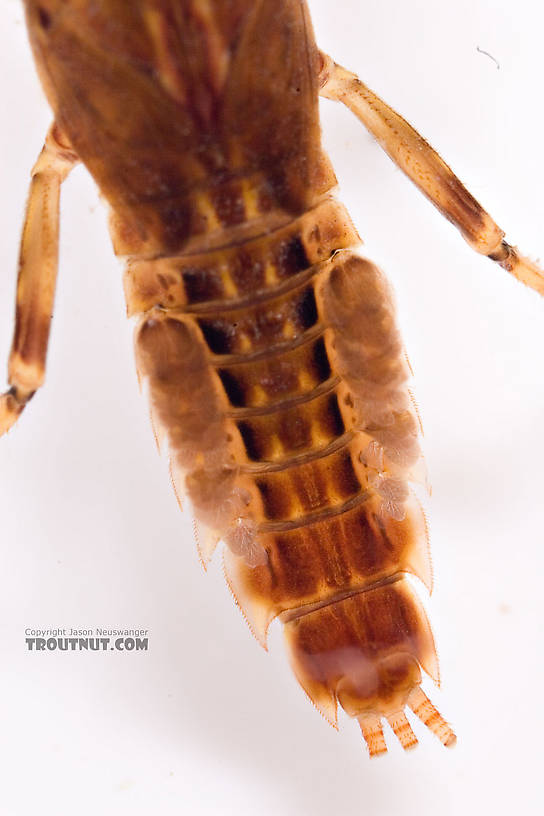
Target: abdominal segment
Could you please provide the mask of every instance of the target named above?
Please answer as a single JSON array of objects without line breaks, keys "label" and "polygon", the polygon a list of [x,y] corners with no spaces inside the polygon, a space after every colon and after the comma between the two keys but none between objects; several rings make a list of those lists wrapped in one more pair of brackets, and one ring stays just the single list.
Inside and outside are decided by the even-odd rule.
[{"label": "abdominal segment", "polygon": [[437,680],[437,666],[433,639],[425,613],[414,592],[406,580],[397,575],[391,582],[376,586],[332,602],[291,620],[285,624],[285,639],[294,673],[316,706],[332,722],[336,722],[336,706],[338,701],[350,716],[359,718],[368,715],[390,715],[403,710],[412,691],[421,681],[420,665]]},{"label": "abdominal segment", "polygon": [[[372,753],[382,751],[380,717],[387,716],[405,747],[413,744],[403,709],[406,704],[428,713],[419,696],[420,667],[437,680],[436,654],[427,618],[405,574],[417,575],[430,589],[431,575],[424,516],[409,486],[421,463],[417,424],[406,383],[409,374],[388,285],[382,273],[370,262],[333,243],[348,245],[357,239],[341,207],[330,200],[282,229],[226,251],[159,260],[164,286],[151,262],[131,263],[126,277],[130,311],[147,304],[136,335],[139,371],[148,380],[154,422],[166,433],[177,487],[188,494],[208,544],[200,552],[205,561],[219,538],[225,540],[225,577],[253,632],[264,646],[269,623],[278,616],[284,624],[287,647],[296,677],[319,709],[334,723],[338,701],[349,715],[358,718]],[[173,306],[155,301],[160,288],[175,299]],[[337,235],[323,245],[321,236]]]}]

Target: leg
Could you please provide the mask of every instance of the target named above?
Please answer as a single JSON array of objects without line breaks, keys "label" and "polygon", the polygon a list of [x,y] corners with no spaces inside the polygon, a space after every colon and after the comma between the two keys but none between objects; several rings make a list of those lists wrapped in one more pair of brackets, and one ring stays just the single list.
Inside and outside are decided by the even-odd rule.
[{"label": "leg", "polygon": [[362,122],[390,157],[440,211],[449,220],[458,228],[465,239],[478,252],[488,256],[526,285],[544,295],[544,272],[534,263],[518,254],[518,250],[504,241],[504,233],[461,183],[448,166],[424,139],[398,114],[388,106],[359,80],[356,76],[335,63],[328,55],[321,54],[322,66],[320,73],[320,92],[322,96],[345,104]]},{"label": "leg", "polygon": [[64,135],[54,123],[46,138],[45,145],[31,173],[32,177],[21,241],[16,299],[15,327],[8,368],[9,391],[0,396],[0,435],[7,431],[15,422],[26,404],[44,381],[45,365],[54,298],[58,259],[59,213],[60,186],[78,159]]}]

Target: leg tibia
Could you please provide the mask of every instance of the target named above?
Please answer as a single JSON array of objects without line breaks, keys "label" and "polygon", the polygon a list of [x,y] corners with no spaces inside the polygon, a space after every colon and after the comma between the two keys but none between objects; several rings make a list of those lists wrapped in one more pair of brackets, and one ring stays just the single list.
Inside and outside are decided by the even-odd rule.
[{"label": "leg tibia", "polygon": [[358,77],[333,62],[331,58],[322,53],[322,69],[320,73],[321,95],[343,103],[356,115],[400,169],[405,173],[444,216],[455,225],[474,250],[492,259],[522,282],[544,295],[544,271],[504,241],[504,233],[489,215],[466,189],[450,168],[436,152],[408,122],[368,88]]},{"label": "leg tibia", "polygon": [[9,391],[0,396],[0,436],[12,426],[35,391],[43,384],[50,325],[53,308],[58,258],[59,207],[60,185],[78,159],[67,143],[57,127],[53,125],[48,135],[42,152],[32,171],[32,178],[21,242],[16,301],[16,320],[8,371]]}]

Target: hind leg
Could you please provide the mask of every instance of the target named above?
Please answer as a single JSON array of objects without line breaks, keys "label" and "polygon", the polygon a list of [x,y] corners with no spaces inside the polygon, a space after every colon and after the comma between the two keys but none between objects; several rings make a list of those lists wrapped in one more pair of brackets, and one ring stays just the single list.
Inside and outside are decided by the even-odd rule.
[{"label": "hind leg", "polygon": [[31,182],[21,241],[16,301],[15,327],[8,367],[9,390],[0,396],[0,435],[7,431],[15,422],[28,402],[44,381],[47,350],[54,299],[58,260],[60,186],[78,160],[67,139],[54,123],[47,135],[43,149],[31,173]]},{"label": "hind leg", "polygon": [[517,249],[504,241],[504,233],[464,186],[445,162],[412,126],[375,94],[356,76],[337,64],[327,55],[321,54],[322,66],[320,73],[320,95],[343,103],[356,115],[400,169],[407,175],[442,214],[456,226],[473,249],[495,261],[519,280],[539,293],[544,295],[544,271],[535,263],[520,255]]}]

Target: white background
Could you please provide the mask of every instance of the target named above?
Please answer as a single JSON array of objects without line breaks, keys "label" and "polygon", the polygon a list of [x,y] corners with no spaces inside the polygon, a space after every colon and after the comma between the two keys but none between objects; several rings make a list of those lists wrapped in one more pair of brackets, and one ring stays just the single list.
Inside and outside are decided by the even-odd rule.
[{"label": "white background", "polygon": [[[63,190],[61,266],[46,385],[13,431],[0,442],[0,651],[0,816],[127,814],[215,814],[304,816],[422,814],[537,814],[541,808],[543,507],[544,414],[544,302],[472,251],[390,162],[350,113],[330,102],[322,102],[324,140],[337,169],[342,194],[364,238],[366,252],[384,267],[393,281],[426,433],[425,449],[434,490],[430,511],[436,590],[427,604],[439,647],[443,690],[426,689],[458,731],[459,744],[448,752],[421,726],[419,748],[406,756],[390,734],[388,756],[369,762],[357,726],[344,718],[338,735],[316,714],[290,674],[276,625],[268,655],[253,641],[222,580],[219,562],[203,574],[192,541],[189,513],[180,514],[169,484],[165,460],[158,458],[133,368],[131,328],[125,321],[120,268],[110,249],[103,208],[85,170],[77,169]],[[543,205],[542,8],[535,0],[379,0],[314,1],[310,3],[319,42],[415,124],[525,253],[544,257]],[[33,70],[18,0],[3,0],[0,33],[1,132],[0,359],[7,359],[11,336],[17,248],[29,172],[50,119]],[[141,627],[151,629],[149,653],[27,653],[23,639],[26,627]],[[477,45],[495,56],[501,67],[477,50]]]}]

